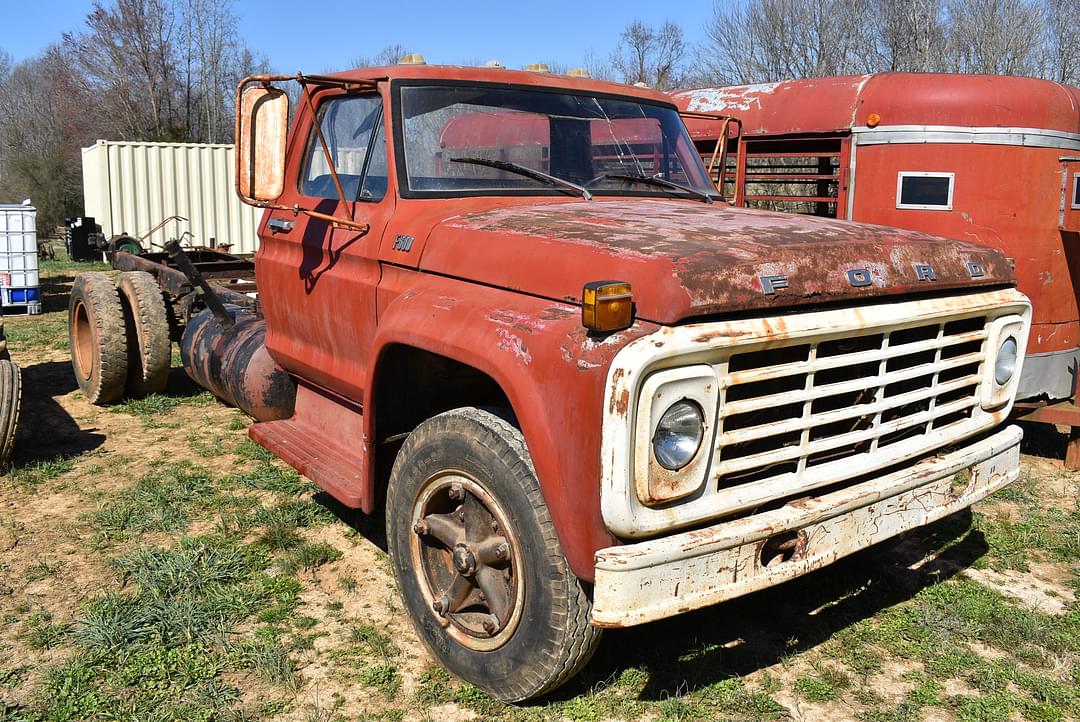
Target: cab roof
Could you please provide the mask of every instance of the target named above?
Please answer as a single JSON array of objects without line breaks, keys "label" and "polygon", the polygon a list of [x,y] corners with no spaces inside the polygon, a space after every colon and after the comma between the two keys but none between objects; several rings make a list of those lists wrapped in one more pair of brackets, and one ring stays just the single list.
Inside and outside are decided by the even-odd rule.
[{"label": "cab roof", "polygon": [[566,89],[587,93],[630,97],[668,105],[675,104],[671,96],[651,89],[621,83],[576,77],[547,72],[535,72],[503,68],[417,64],[402,64],[390,66],[354,69],[330,74],[335,77],[359,80],[385,80],[411,79],[447,80],[469,82],[498,83]]},{"label": "cab roof", "polygon": [[[881,126],[909,125],[975,127],[1035,128],[1080,134],[1080,88],[1046,80],[1007,76],[918,73],[882,73],[865,75],[828,77],[738,86],[684,90],[671,93],[681,110],[728,114],[740,117],[746,135],[838,132],[866,126],[869,114],[878,114]],[[716,130],[690,122],[692,136]]]}]

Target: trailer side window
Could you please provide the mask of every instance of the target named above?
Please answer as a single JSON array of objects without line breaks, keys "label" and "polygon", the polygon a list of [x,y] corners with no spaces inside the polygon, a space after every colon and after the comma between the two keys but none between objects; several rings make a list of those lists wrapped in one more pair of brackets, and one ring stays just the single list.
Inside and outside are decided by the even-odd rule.
[{"label": "trailer side window", "polygon": [[919,172],[901,171],[898,175],[896,202],[896,208],[901,209],[952,210],[953,189],[955,174],[947,172]]},{"label": "trailer side window", "polygon": [[1080,173],[1078,173],[1073,175],[1073,184],[1072,203],[1071,205],[1072,209],[1080,209]]}]

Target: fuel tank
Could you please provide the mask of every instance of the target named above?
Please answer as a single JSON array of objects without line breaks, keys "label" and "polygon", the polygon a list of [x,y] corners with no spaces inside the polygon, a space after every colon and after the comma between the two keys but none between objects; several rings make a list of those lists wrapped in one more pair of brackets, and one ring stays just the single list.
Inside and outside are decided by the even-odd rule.
[{"label": "fuel tank", "polygon": [[184,368],[191,379],[227,403],[240,409],[260,422],[284,419],[293,416],[296,392],[296,385],[292,378],[273,361],[265,347],[266,321],[241,307],[226,305],[225,309],[233,323],[227,330],[209,309],[202,311],[188,323],[181,341],[181,355]]}]

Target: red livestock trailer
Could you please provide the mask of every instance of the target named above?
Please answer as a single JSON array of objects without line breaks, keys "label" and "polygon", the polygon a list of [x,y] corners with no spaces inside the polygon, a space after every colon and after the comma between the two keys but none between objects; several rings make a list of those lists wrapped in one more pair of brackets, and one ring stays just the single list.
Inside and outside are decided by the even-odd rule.
[{"label": "red livestock trailer", "polygon": [[[1034,318],[1018,398],[1028,400],[1029,418],[1074,426],[1073,440],[1080,439],[1080,409],[1067,400],[1074,396],[1080,359],[1080,313],[1077,300],[1080,266],[1080,88],[1038,79],[973,75],[882,73],[674,92],[678,106],[688,112],[687,126],[704,159],[720,158],[726,150],[726,163],[713,164],[714,179],[736,205],[777,209],[912,229],[996,247],[1016,261],[1019,287],[1033,302]],[[704,117],[693,117],[692,113],[716,113],[740,117],[743,133]],[[1070,444],[1069,466],[1080,466],[1080,440]]]}]

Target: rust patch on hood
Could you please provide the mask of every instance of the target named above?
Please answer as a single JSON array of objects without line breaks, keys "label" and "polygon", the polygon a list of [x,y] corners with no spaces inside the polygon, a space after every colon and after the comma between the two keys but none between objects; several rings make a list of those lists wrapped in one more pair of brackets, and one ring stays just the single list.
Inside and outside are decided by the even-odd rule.
[{"label": "rust patch on hood", "polygon": [[562,202],[506,206],[450,218],[433,229],[421,267],[555,299],[578,298],[584,283],[608,278],[631,282],[639,318],[669,324],[689,317],[762,308],[782,308],[811,303],[1014,283],[1014,273],[1006,258],[996,250],[916,232],[856,223],[675,200],[608,199],[590,203]]}]

